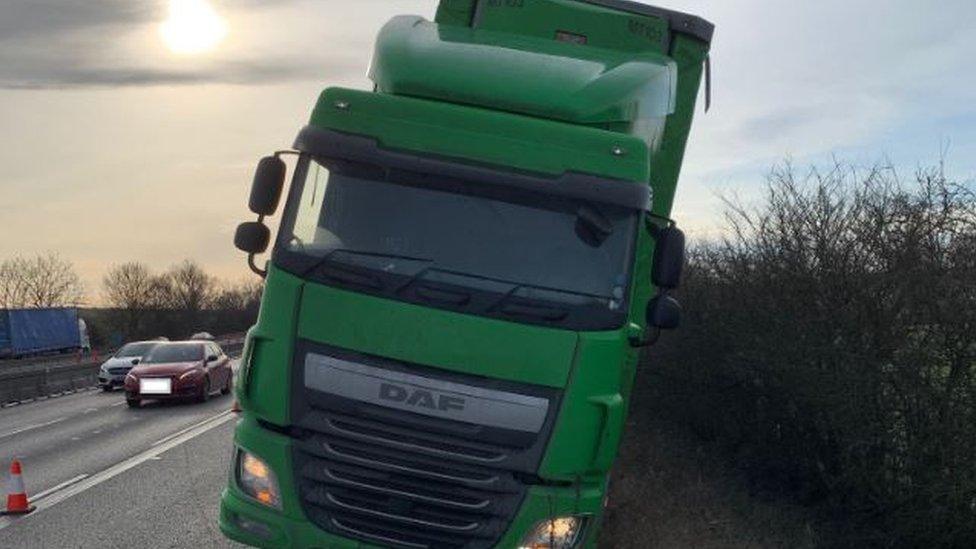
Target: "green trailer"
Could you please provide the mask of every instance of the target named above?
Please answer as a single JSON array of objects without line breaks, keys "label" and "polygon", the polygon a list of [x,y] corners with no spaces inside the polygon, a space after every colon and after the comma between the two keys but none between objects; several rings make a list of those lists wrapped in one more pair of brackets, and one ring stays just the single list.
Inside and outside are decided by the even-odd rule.
[{"label": "green trailer", "polygon": [[[229,538],[260,547],[396,548],[595,547],[641,347],[677,324],[681,307],[667,293],[679,284],[685,239],[669,216],[714,27],[698,17],[621,0],[441,0],[434,22],[412,16],[396,16],[379,32],[371,68],[372,91],[331,88],[324,90],[291,150],[261,160],[251,192],[250,207],[260,218],[239,227],[234,241],[266,283],[259,319],[248,334],[235,389],[240,408],[231,475],[221,500],[220,528]],[[254,260],[272,241],[263,219],[276,213],[284,193],[284,207],[270,260],[261,266]],[[298,154],[288,192],[283,154]]]}]

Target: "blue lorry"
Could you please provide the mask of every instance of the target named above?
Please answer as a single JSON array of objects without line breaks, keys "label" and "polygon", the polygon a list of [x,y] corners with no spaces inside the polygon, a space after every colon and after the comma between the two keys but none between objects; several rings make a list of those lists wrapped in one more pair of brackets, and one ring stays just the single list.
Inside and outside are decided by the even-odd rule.
[{"label": "blue lorry", "polygon": [[51,352],[62,352],[76,350],[82,345],[77,310],[73,308],[39,308],[37,309],[0,309],[0,357],[20,357]]}]

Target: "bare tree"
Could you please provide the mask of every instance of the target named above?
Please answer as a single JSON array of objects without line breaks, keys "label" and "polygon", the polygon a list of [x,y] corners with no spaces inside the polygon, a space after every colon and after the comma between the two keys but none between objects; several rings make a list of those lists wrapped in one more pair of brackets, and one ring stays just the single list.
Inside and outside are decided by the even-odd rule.
[{"label": "bare tree", "polygon": [[148,267],[141,263],[131,262],[112,267],[103,279],[103,292],[108,304],[119,309],[142,310],[150,308],[153,303],[154,278]]},{"label": "bare tree", "polygon": [[7,308],[21,308],[26,306],[26,289],[25,278],[23,274],[26,270],[23,258],[14,258],[3,261],[0,265],[0,307]]},{"label": "bare tree", "polygon": [[156,288],[154,282],[154,277],[147,266],[141,263],[131,262],[112,267],[103,279],[103,293],[107,303],[117,310],[114,315],[120,331],[129,337],[142,333],[142,327],[146,322],[146,314],[156,303],[154,292]]},{"label": "bare tree", "polygon": [[12,308],[29,307],[35,308],[58,307],[77,305],[83,300],[83,286],[72,264],[56,254],[50,253],[46,255],[38,255],[30,258],[18,257],[4,261],[0,266],[0,298],[4,307]]},{"label": "bare tree", "polygon": [[210,305],[215,293],[215,280],[209,275],[196,263],[190,260],[186,260],[180,264],[174,267],[165,275],[167,279],[167,300],[170,308],[193,313],[201,311]]}]

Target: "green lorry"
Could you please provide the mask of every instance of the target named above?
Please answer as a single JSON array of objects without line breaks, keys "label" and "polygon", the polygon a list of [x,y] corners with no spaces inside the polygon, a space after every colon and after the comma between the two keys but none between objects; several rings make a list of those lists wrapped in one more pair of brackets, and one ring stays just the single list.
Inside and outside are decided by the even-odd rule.
[{"label": "green lorry", "polygon": [[[251,545],[268,547],[533,548],[595,546],[641,347],[678,323],[680,305],[667,293],[679,284],[685,239],[669,216],[700,85],[707,77],[707,57],[714,26],[698,17],[623,0],[441,0],[433,22],[414,16],[396,16],[380,31],[370,69],[373,91],[326,88],[293,147],[260,161],[248,204],[259,220],[241,224],[234,238],[254,271],[267,278],[259,319],[248,334],[235,389],[241,411],[228,487],[222,495],[219,522],[226,536]],[[284,154],[298,154],[270,261],[260,266],[254,259],[268,248],[272,232],[263,222],[281,203],[286,172]]]}]

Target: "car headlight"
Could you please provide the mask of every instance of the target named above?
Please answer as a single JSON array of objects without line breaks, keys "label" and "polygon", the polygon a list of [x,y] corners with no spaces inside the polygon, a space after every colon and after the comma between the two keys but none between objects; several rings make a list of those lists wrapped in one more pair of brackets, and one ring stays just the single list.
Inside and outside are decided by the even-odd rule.
[{"label": "car headlight", "polygon": [[281,508],[280,494],[275,474],[264,461],[245,451],[239,449],[235,467],[237,483],[241,490],[260,503],[277,509]]},{"label": "car headlight", "polygon": [[187,372],[186,372],[179,377],[179,380],[182,381],[192,376],[201,373],[203,373],[199,370],[191,370]]},{"label": "car headlight", "polygon": [[586,523],[585,517],[575,516],[566,516],[545,520],[537,524],[523,540],[519,547],[523,549],[566,549],[576,547],[577,543],[581,541],[581,536]]}]

